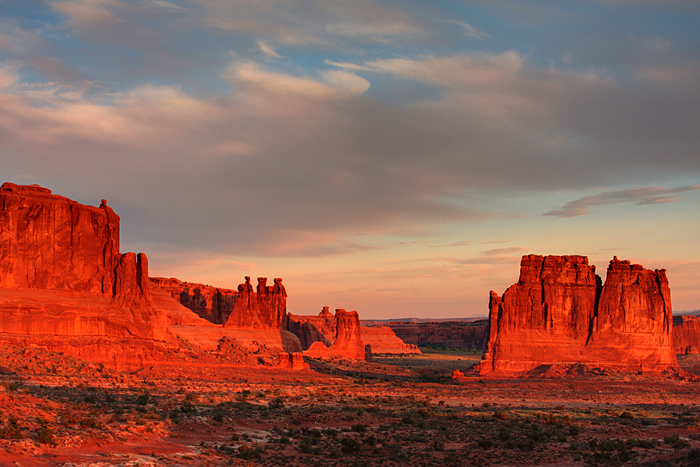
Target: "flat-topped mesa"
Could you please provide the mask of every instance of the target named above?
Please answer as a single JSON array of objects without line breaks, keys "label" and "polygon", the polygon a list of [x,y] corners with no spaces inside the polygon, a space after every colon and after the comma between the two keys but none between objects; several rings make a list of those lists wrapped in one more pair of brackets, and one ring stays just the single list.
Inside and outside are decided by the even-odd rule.
[{"label": "flat-topped mesa", "polygon": [[152,306],[148,278],[148,262],[145,254],[119,253],[120,219],[103,199],[100,207],[86,206],[64,197],[52,194],[50,190],[34,185],[24,186],[5,182],[0,188],[0,287],[3,297],[0,304],[0,331],[10,334],[62,336],[103,336],[119,338],[166,340],[172,337],[167,330],[167,318]]},{"label": "flat-topped mesa", "polygon": [[519,282],[508,288],[501,298],[492,290],[489,301],[489,341],[480,366],[480,374],[512,374],[526,372],[542,365],[582,363],[626,370],[658,373],[678,365],[671,344],[670,325],[671,321],[670,292],[664,271],[651,271],[615,258],[611,261],[605,286],[601,287],[601,280],[595,273],[595,269],[584,256],[549,256],[527,255],[522,258]]},{"label": "flat-topped mesa", "polygon": [[230,289],[220,288],[197,283],[183,282],[175,278],[149,277],[151,283],[158,286],[168,292],[172,298],[201,317],[215,324],[224,324],[227,320],[233,310],[235,301],[238,296],[238,291]]},{"label": "flat-topped mesa", "polygon": [[0,189],[0,286],[62,290],[80,292],[114,293],[114,271],[119,259],[120,217],[102,200],[101,207],[86,206],[64,197],[52,194],[50,190],[34,185],[23,186],[5,182]]},{"label": "flat-topped mesa", "polygon": [[277,329],[281,330],[283,321],[286,316],[286,299],[287,295],[281,278],[274,278],[274,286],[267,286],[267,278],[262,277],[258,278],[258,284],[255,292],[250,282],[250,276],[245,276],[245,282],[238,286],[238,296],[234,302],[233,309],[224,326],[228,328]]}]

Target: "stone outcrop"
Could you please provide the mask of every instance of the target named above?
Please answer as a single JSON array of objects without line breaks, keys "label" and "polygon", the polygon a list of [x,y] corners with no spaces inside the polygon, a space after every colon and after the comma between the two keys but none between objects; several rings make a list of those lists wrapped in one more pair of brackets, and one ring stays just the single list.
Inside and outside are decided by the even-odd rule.
[{"label": "stone outcrop", "polygon": [[167,327],[167,316],[152,306],[148,278],[148,262],[145,254],[119,253],[120,219],[103,199],[99,208],[86,206],[64,197],[52,194],[50,190],[35,185],[25,186],[6,183],[0,187],[0,326],[0,332],[18,334],[68,336],[97,336],[168,341],[174,340]]},{"label": "stone outcrop", "polygon": [[327,346],[331,345],[335,342],[336,328],[336,318],[329,310],[329,306],[324,306],[318,316],[308,316],[289,314],[287,316],[287,330],[295,334],[299,339],[304,350],[306,350],[315,342],[321,342]]},{"label": "stone outcrop", "polygon": [[407,344],[419,345],[430,344],[441,345],[466,349],[484,349],[488,340],[486,330],[489,320],[478,320],[471,322],[450,321],[446,322],[412,323],[406,322],[392,322],[387,324],[401,340]]},{"label": "stone outcrop", "polygon": [[280,330],[286,315],[286,291],[280,278],[274,278],[274,286],[267,286],[267,278],[262,277],[258,278],[258,287],[254,290],[250,282],[250,277],[246,276],[245,282],[238,287],[238,296],[234,302],[232,311],[225,324],[226,328],[272,329]]},{"label": "stone outcrop", "polygon": [[682,316],[678,317],[674,317],[674,324],[672,332],[673,336],[673,343],[675,354],[696,354],[700,353],[700,317],[696,316]]},{"label": "stone outcrop", "polygon": [[529,371],[541,365],[549,365],[581,363],[624,370],[657,373],[678,367],[671,341],[671,312],[670,291],[664,270],[651,271],[615,258],[610,262],[605,285],[595,273],[595,269],[584,256],[547,256],[530,255],[522,257],[519,281],[500,297],[494,292],[490,292],[489,339],[480,368],[480,374],[516,374]]},{"label": "stone outcrop", "polygon": [[83,205],[64,197],[52,194],[50,190],[35,185],[23,186],[5,182],[0,189],[0,286],[60,290],[110,294],[114,292],[115,269],[119,260],[120,217],[103,201],[99,208]]},{"label": "stone outcrop", "polygon": [[362,341],[367,345],[371,345],[371,350],[372,354],[419,354],[421,352],[416,345],[408,344],[398,337],[390,327],[386,326],[361,326],[361,331]]},{"label": "stone outcrop", "polygon": [[[331,339],[324,339],[312,342],[304,352],[304,355],[314,358],[330,356],[341,356],[361,360],[366,360],[368,354],[363,343],[359,316],[356,311],[347,311],[343,309],[337,309],[333,318],[335,322],[335,334],[333,338],[333,343],[329,345],[325,343]],[[328,307],[324,307],[318,317],[296,316],[292,314],[292,318],[307,319],[309,321],[303,321],[304,324],[315,323],[319,324],[322,329],[328,329],[332,326],[327,323],[333,315],[328,311]],[[370,360],[372,351],[370,346],[369,352]]]},{"label": "stone outcrop", "polygon": [[220,288],[197,283],[183,282],[175,278],[150,277],[151,283],[167,291],[176,301],[194,312],[199,316],[215,324],[224,324],[234,309],[234,304],[238,296],[238,291],[230,289]]}]

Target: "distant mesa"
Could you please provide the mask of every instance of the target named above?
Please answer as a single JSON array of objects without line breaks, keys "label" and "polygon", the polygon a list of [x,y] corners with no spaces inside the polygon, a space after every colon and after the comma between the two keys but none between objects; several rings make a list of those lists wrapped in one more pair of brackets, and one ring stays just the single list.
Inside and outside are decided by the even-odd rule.
[{"label": "distant mesa", "polygon": [[672,321],[670,290],[665,270],[648,270],[639,265],[613,258],[608,268],[604,286],[585,256],[549,256],[527,255],[522,258],[519,281],[505,291],[502,297],[491,291],[489,302],[489,335],[487,347],[479,368],[481,375],[523,374],[544,365],[563,365],[582,364],[621,370],[656,374],[679,370],[671,333]]}]

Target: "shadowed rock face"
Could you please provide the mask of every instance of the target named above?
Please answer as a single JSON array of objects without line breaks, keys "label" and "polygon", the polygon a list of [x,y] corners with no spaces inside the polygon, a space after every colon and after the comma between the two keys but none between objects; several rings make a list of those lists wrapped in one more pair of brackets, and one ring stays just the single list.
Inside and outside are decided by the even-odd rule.
[{"label": "shadowed rock face", "polygon": [[168,292],[173,299],[194,312],[199,316],[215,324],[224,324],[234,309],[234,305],[235,301],[238,296],[238,292],[234,290],[214,287],[197,283],[183,282],[175,278],[150,277],[151,283],[160,287]]},{"label": "shadowed rock face", "polygon": [[397,337],[407,344],[421,345],[426,344],[438,344],[450,347],[457,347],[465,349],[484,349],[487,342],[486,330],[488,322],[486,319],[468,323],[462,322],[418,323],[392,322],[386,325],[393,330]]},{"label": "shadowed rock face", "polygon": [[5,182],[0,188],[0,286],[93,292],[113,294],[114,271],[119,259],[120,217],[103,201],[99,208],[83,205],[64,197],[52,194],[50,190],[35,185],[23,186]]},{"label": "shadowed rock face", "polygon": [[324,306],[318,316],[307,316],[288,314],[287,321],[287,330],[298,336],[303,349],[306,350],[315,342],[321,342],[327,346],[331,346],[335,341],[337,322],[336,318],[329,310],[329,306]]},{"label": "shadowed rock face", "polygon": [[479,373],[522,373],[544,364],[584,363],[635,371],[659,372],[678,365],[671,344],[671,314],[670,291],[664,270],[651,271],[615,258],[610,262],[604,287],[585,256],[546,256],[529,255],[522,258],[520,280],[500,297],[494,292],[490,292],[489,339]]},{"label": "shadowed rock face", "polygon": [[700,317],[694,316],[682,316],[673,319],[679,321],[673,327],[673,343],[676,354],[696,354],[700,353]]}]

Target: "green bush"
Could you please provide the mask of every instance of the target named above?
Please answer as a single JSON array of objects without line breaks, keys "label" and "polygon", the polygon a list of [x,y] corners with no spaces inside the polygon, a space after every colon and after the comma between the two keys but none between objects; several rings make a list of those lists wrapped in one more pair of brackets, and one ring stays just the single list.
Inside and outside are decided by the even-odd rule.
[{"label": "green bush", "polygon": [[43,427],[36,435],[36,441],[41,444],[50,445],[56,445],[54,434],[53,430],[47,427]]}]

